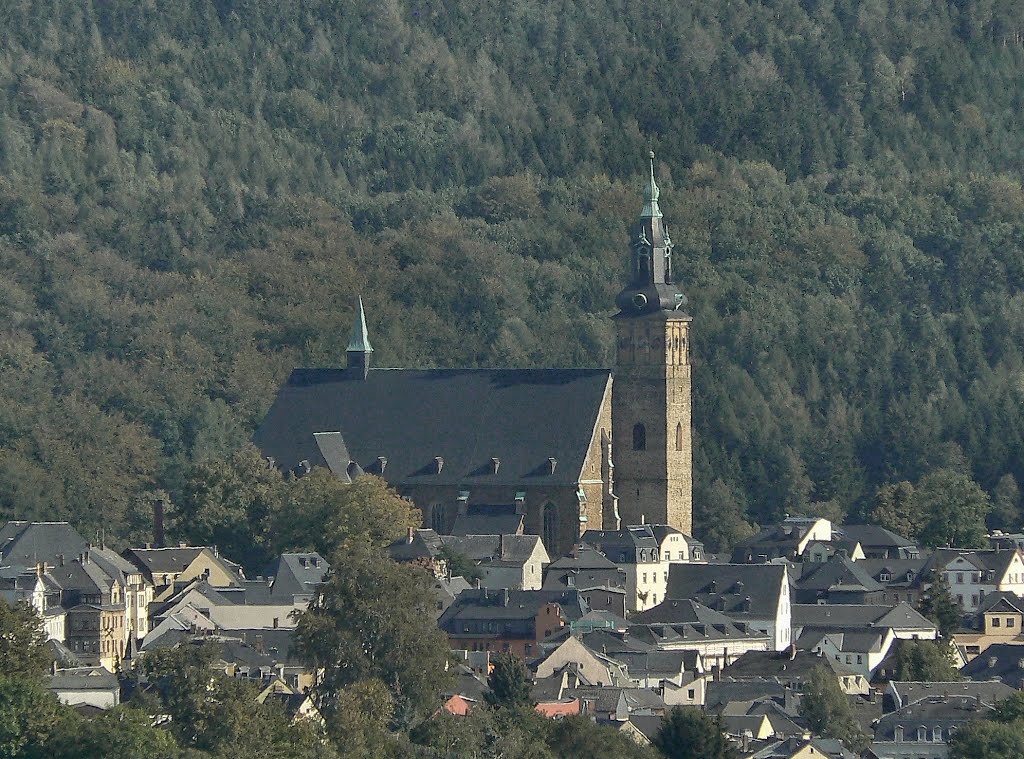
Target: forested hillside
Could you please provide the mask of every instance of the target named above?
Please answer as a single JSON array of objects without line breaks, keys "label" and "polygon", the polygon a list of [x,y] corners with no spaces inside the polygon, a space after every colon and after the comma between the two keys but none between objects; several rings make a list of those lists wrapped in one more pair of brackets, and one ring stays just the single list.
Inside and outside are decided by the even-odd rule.
[{"label": "forested hillside", "polygon": [[68,518],[111,539],[138,538],[147,528],[152,493],[179,493],[193,465],[223,456],[248,438],[291,366],[341,363],[356,293],[365,299],[378,366],[609,365],[612,300],[625,274],[627,230],[639,211],[646,150],[656,149],[664,210],[676,243],[676,267],[695,315],[696,507],[713,548],[782,513],[870,514],[881,486],[944,469],[967,474],[998,498],[993,523],[1011,527],[1018,518],[1017,480],[1024,476],[1024,128],[1024,4],[1010,0],[766,0],[630,2],[623,0],[310,0],[287,4],[268,0],[8,0],[0,15],[0,518]]}]

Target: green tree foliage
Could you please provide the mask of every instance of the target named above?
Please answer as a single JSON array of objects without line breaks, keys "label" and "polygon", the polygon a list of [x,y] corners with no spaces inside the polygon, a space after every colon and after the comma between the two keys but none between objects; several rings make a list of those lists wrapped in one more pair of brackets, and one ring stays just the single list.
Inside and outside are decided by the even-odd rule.
[{"label": "green tree foliage", "polygon": [[653,744],[661,754],[669,759],[734,759],[739,754],[726,737],[718,718],[705,715],[702,710],[692,707],[675,707],[667,713],[655,738]]},{"label": "green tree foliage", "polygon": [[951,645],[948,641],[904,640],[898,642],[896,649],[896,675],[894,679],[901,681],[930,682],[944,682],[959,681],[961,677],[956,666]]},{"label": "green tree foliage", "polygon": [[63,709],[55,696],[44,689],[38,679],[23,674],[5,675],[0,675],[0,756],[4,759],[43,759],[52,755],[46,745],[50,734],[62,719]]},{"label": "green tree foliage", "polygon": [[46,644],[46,637],[43,630],[43,622],[34,608],[25,602],[20,601],[12,605],[0,599],[0,672],[7,676],[24,675],[29,676],[41,674],[49,665],[51,660]]},{"label": "green tree foliage", "polygon": [[182,756],[180,748],[170,733],[153,725],[152,717],[142,710],[127,706],[119,706],[90,719],[76,719],[71,713],[61,720],[46,741],[46,747],[51,756],[67,759],[105,759],[111,756],[132,757],[151,757],[155,759],[176,759]]},{"label": "green tree foliage", "polygon": [[1024,752],[1024,697],[1019,693],[1015,693],[997,704],[995,713],[989,718],[969,722],[956,731],[951,741],[951,756],[955,759],[1000,759],[1004,757],[1019,756]]},{"label": "green tree foliage", "polygon": [[929,576],[927,588],[921,597],[919,606],[922,614],[935,623],[938,628],[941,638],[947,641],[960,625],[963,618],[963,609],[953,598],[948,584],[943,574],[933,570]]},{"label": "green tree foliage", "polygon": [[[164,490],[184,509],[205,498],[188,479],[196,464],[225,461],[253,431],[291,367],[340,365],[356,293],[366,296],[378,366],[594,366],[612,362],[612,302],[624,274],[646,150],[656,148],[663,207],[676,244],[674,272],[692,298],[696,503],[709,546],[722,551],[755,525],[814,510],[866,519],[879,489],[952,467],[992,494],[1004,477],[1024,478],[1021,392],[1024,201],[1018,77],[1024,53],[1016,3],[883,3],[857,14],[842,3],[578,4],[464,1],[437,7],[409,0],[372,5],[186,0],[147,15],[131,0],[65,5],[52,0],[4,4],[0,69],[0,336],[0,518],[70,518],[90,537],[145,541],[148,496]],[[243,544],[245,500],[223,504],[239,536],[203,517],[194,528],[226,546]],[[966,536],[939,524],[925,534],[931,542],[974,539],[974,513]],[[1006,525],[1013,498],[1000,498],[990,526]]]},{"label": "green tree foliage", "polygon": [[258,691],[253,685],[226,675],[212,668],[216,652],[213,646],[206,644],[188,644],[174,648],[158,650],[147,654],[143,660],[143,669],[148,679],[157,685],[162,706],[171,718],[171,730],[182,747],[208,753],[218,757],[249,756],[261,759],[285,759],[291,757],[331,759],[331,753],[311,726],[302,724],[293,727],[283,709],[275,702],[260,703],[257,699]]},{"label": "green tree foliage", "polygon": [[826,737],[839,739],[851,750],[859,752],[864,750],[870,742],[855,718],[852,707],[847,697],[842,691],[834,674],[825,667],[817,667],[810,675],[805,683],[800,702],[800,714],[814,733]]},{"label": "green tree foliage", "polygon": [[529,671],[521,659],[510,653],[500,653],[493,659],[493,667],[488,678],[488,690],[484,695],[486,703],[494,707],[504,708],[534,707],[534,702],[531,695],[532,679]]},{"label": "green tree foliage", "polygon": [[899,533],[918,540],[922,545],[930,547],[944,546],[970,548],[985,545],[985,519],[990,509],[990,497],[966,474],[946,467],[931,472],[912,487],[907,481],[879,489],[874,517],[878,522]]},{"label": "green tree foliage", "polygon": [[343,690],[368,679],[383,683],[391,695],[394,705],[394,724],[405,725],[420,719],[440,706],[439,695],[448,679],[448,641],[433,622],[432,577],[423,571],[391,561],[380,549],[356,543],[333,555],[331,575],[307,610],[299,615],[295,639],[296,650],[310,665],[325,670],[316,692],[322,709],[330,722],[338,708]]}]

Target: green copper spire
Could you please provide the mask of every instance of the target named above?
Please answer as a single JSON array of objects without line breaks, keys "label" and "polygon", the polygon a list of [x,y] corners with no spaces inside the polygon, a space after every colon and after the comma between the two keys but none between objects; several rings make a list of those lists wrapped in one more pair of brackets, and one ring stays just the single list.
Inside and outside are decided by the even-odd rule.
[{"label": "green copper spire", "polygon": [[655,180],[654,171],[654,164],[655,154],[653,150],[649,152],[650,166],[650,175],[649,182],[644,192],[645,204],[640,217],[647,218],[661,218],[662,214],[658,202],[660,192]]},{"label": "green copper spire", "polygon": [[358,303],[355,321],[354,321],[349,343],[347,348],[347,352],[353,353],[372,353],[373,349],[369,341],[363,305],[360,296]]}]

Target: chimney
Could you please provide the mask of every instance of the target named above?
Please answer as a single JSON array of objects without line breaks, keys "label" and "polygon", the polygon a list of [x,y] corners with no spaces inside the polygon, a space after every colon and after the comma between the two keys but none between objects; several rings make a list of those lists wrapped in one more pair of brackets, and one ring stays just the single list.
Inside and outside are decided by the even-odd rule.
[{"label": "chimney", "polygon": [[491,474],[497,474],[499,470],[500,464],[500,459],[496,457],[491,457],[490,462]]},{"label": "chimney", "polygon": [[163,498],[155,498],[153,501],[153,546],[156,548],[162,548],[165,544],[165,527],[164,523],[165,517],[165,503]]},{"label": "chimney", "polygon": [[557,464],[557,459],[554,457],[550,457],[547,459],[548,465],[548,474],[550,475],[554,474]]},{"label": "chimney", "polygon": [[408,526],[406,537],[406,544],[412,544],[414,537],[414,528]]},{"label": "chimney", "polygon": [[501,607],[507,607],[509,603],[510,598],[509,593],[509,589],[503,588],[501,591]]},{"label": "chimney", "polygon": [[378,456],[376,460],[377,462],[377,467],[379,471],[379,474],[383,474],[387,465],[388,461],[386,457],[382,456]]},{"label": "chimney", "polygon": [[349,370],[360,375],[363,380],[367,379],[373,350],[368,337],[364,308],[360,296],[357,307],[349,342],[347,348],[347,365]]},{"label": "chimney", "polygon": [[998,662],[997,656],[989,656],[987,660],[987,664],[989,669],[994,669]]},{"label": "chimney", "polygon": [[444,464],[444,460],[442,456],[437,456],[434,458],[435,474],[441,474]]}]

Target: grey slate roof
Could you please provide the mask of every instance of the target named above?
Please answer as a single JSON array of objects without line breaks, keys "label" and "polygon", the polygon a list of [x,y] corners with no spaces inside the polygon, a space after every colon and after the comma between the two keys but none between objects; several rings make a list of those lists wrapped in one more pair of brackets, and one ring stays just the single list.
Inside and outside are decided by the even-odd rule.
[{"label": "grey slate roof", "polygon": [[264,576],[275,578],[270,589],[271,599],[288,598],[297,595],[310,595],[315,593],[330,568],[329,564],[318,552],[307,552],[303,553],[286,553],[281,555],[264,570]]},{"label": "grey slate roof", "polygon": [[87,548],[87,542],[68,522],[42,522],[10,521],[0,531],[0,563],[7,565],[15,565],[33,567],[36,563],[45,562],[51,565],[59,563],[58,556],[63,555],[68,562]]},{"label": "grey slate roof", "polygon": [[883,586],[873,579],[869,572],[860,566],[860,562],[855,562],[846,557],[837,555],[826,562],[814,563],[804,562],[802,566],[802,574],[795,583],[798,588],[806,590],[826,591],[837,586],[857,587],[867,591],[881,591]]},{"label": "grey slate roof", "polygon": [[784,580],[787,576],[787,569],[784,565],[686,564],[670,564],[665,602],[643,613],[645,621],[660,621],[659,614],[670,613],[669,601],[692,599],[707,607],[720,611],[732,617],[774,618],[778,608]]},{"label": "grey slate roof", "polygon": [[457,515],[450,534],[457,536],[503,534],[522,534],[524,526],[524,515],[517,512],[515,504],[499,504],[495,505],[481,504],[472,504],[467,507],[467,513]]},{"label": "grey slate roof", "polygon": [[973,680],[987,680],[998,679],[1011,687],[1019,689],[1024,687],[1024,645],[1005,643],[996,643],[989,646],[984,653],[978,656],[961,668],[960,673],[964,676]]},{"label": "grey slate roof", "polygon": [[993,705],[1015,693],[1014,689],[997,680],[989,681],[969,681],[938,682],[890,681],[889,688],[896,700],[897,708],[928,697],[952,695],[966,696],[978,699],[983,704]]},{"label": "grey slate roof", "polygon": [[542,540],[536,535],[525,535],[507,534],[498,535],[440,536],[441,543],[457,553],[472,561],[481,562],[496,560],[521,564],[529,560]]},{"label": "grey slate roof", "polygon": [[150,573],[165,573],[180,572],[194,561],[204,549],[203,547],[191,547],[141,548],[128,549],[125,555],[128,560],[141,566]]},{"label": "grey slate roof", "polygon": [[715,680],[707,683],[705,698],[705,710],[709,713],[713,714],[721,712],[728,704],[738,702],[750,702],[762,700],[772,700],[783,705],[786,698],[786,687],[774,679],[767,679],[751,677],[743,680]]},{"label": "grey slate roof", "polygon": [[696,670],[698,659],[698,651],[652,651],[626,653],[628,652],[607,653],[606,655],[627,666],[628,674],[634,678],[650,678],[659,677],[665,679],[677,676],[684,671],[692,672]]},{"label": "grey slate roof", "polygon": [[413,561],[419,559],[428,559],[432,560],[438,556],[443,546],[440,536],[432,529],[426,528],[412,531],[411,535],[398,539],[388,546],[387,550],[389,555],[394,561],[403,562]]},{"label": "grey slate roof", "polygon": [[43,686],[52,691],[62,691],[105,690],[115,692],[119,691],[119,684],[116,676],[101,667],[86,666],[72,669],[60,669],[54,674],[43,675]]},{"label": "grey slate roof", "polygon": [[890,742],[895,740],[895,728],[900,725],[904,728],[904,741],[916,740],[917,729],[924,726],[930,741],[933,729],[938,728],[942,731],[943,739],[948,741],[952,730],[969,721],[991,717],[994,713],[994,709],[987,705],[978,703],[972,696],[940,696],[927,697],[881,717],[876,725],[874,738],[876,742]]},{"label": "grey slate roof", "polygon": [[827,657],[804,651],[785,651],[781,652],[769,651],[747,651],[732,663],[724,668],[721,673],[723,680],[730,678],[738,680],[746,680],[760,678],[780,678],[787,681],[805,678],[816,668],[823,666],[832,671],[838,671],[835,663]]},{"label": "grey slate roof", "polygon": [[861,544],[863,549],[884,547],[899,548],[912,548],[916,545],[910,540],[899,535],[879,525],[862,524],[860,525],[845,525],[834,528],[834,532],[838,532],[847,538]]},{"label": "grey slate roof", "polygon": [[[441,369],[433,370],[371,369],[364,381],[361,373],[342,369],[295,369],[252,439],[259,449],[279,465],[290,470],[303,460],[315,460],[319,454],[313,435],[322,431],[340,431],[350,456],[368,472],[379,473],[378,456],[387,458],[383,477],[395,485],[521,485],[534,482],[536,487],[577,483],[611,376],[609,369]],[[491,458],[500,459],[498,473],[491,474]],[[553,474],[549,470],[548,457],[557,459]],[[444,461],[440,472],[436,472],[435,457]]]},{"label": "grey slate roof", "polygon": [[935,629],[934,624],[906,603],[900,603],[894,607],[879,605],[830,604],[793,604],[791,608],[793,628],[803,627],[824,629],[862,627],[892,627],[896,629]]},{"label": "grey slate roof", "polygon": [[611,561],[621,564],[649,563],[658,561],[657,555],[660,545],[650,525],[624,527],[619,530],[588,530],[579,538],[582,543],[601,553]]}]

